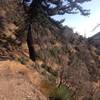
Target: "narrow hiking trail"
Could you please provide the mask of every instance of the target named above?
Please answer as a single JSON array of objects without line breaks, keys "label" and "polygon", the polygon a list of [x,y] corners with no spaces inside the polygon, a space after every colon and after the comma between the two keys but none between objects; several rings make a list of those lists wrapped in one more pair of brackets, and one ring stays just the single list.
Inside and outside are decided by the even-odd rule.
[{"label": "narrow hiking trail", "polygon": [[[36,86],[32,84],[32,78],[34,78],[34,82],[35,84],[37,80],[39,82],[40,79],[39,78],[38,74],[35,72],[31,73],[33,72],[31,71],[23,65],[21,65],[21,64],[14,61],[0,61],[0,100],[47,100],[44,96],[36,87]],[[38,79],[37,77],[38,75]],[[37,85],[39,85],[38,83]]]}]

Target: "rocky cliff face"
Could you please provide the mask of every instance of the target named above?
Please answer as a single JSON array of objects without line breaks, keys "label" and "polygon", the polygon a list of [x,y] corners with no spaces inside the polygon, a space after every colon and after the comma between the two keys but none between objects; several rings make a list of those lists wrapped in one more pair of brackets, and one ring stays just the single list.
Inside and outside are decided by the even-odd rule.
[{"label": "rocky cliff face", "polygon": [[[9,69],[14,68],[14,72],[17,72],[24,76],[26,81],[30,82],[32,84],[26,83],[30,85],[27,87],[29,92],[33,94],[31,94],[31,100],[35,100],[33,95],[36,95],[36,100],[44,100],[48,99],[52,100],[56,100],[56,98],[60,98],[60,100],[67,100],[63,98],[66,98],[70,100],[88,100],[90,99],[95,100],[99,100],[100,98],[100,56],[96,53],[97,49],[95,47],[88,44],[85,38],[82,37],[77,34],[73,33],[73,30],[67,26],[62,29],[59,29],[54,23],[50,22],[48,18],[46,18],[43,14],[35,12],[33,13],[35,13],[32,19],[32,38],[33,40],[32,45],[36,54],[36,59],[35,61],[31,61],[29,57],[29,53],[28,48],[26,43],[27,29],[27,14],[25,13],[23,8],[17,0],[8,0],[8,2],[3,1],[5,2],[1,3],[0,3],[0,35],[0,65],[5,63],[7,62],[1,62],[5,60],[11,60],[9,61],[10,63],[8,67],[13,66]],[[31,92],[32,86],[36,88],[33,90],[37,92],[33,93]],[[22,64],[27,67],[25,69],[21,68]],[[16,62],[19,66],[19,68],[16,67]],[[12,97],[14,100],[18,100],[16,98]],[[1,68],[6,65],[2,65],[0,68]],[[58,91],[57,90],[57,88],[60,92],[60,96]],[[13,60],[15,64],[14,66],[12,60]],[[62,86],[63,84],[64,88],[63,90]],[[21,97],[20,93],[18,97]],[[43,99],[39,99],[38,96],[41,98]],[[15,90],[13,92],[17,90],[15,88]],[[20,100],[24,100],[23,98]],[[22,91],[21,94],[23,94]],[[22,96],[25,97],[25,95]]]}]

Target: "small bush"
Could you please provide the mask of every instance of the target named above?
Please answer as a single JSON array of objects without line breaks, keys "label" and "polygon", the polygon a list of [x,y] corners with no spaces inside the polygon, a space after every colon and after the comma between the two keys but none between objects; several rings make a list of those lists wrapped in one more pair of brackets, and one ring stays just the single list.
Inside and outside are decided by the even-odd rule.
[{"label": "small bush", "polygon": [[45,64],[43,64],[40,66],[50,73],[55,76],[57,76],[57,72],[53,70],[52,69],[52,68]]},{"label": "small bush", "polygon": [[21,64],[25,64],[28,60],[28,58],[26,58],[22,56],[23,57],[18,58],[18,60]]},{"label": "small bush", "polygon": [[52,100],[73,100],[71,96],[71,91],[68,90],[65,86],[61,85],[59,88],[55,88],[51,93],[49,99]]},{"label": "small bush", "polygon": [[59,53],[59,49],[57,48],[52,48],[50,51],[51,55],[56,58]]}]

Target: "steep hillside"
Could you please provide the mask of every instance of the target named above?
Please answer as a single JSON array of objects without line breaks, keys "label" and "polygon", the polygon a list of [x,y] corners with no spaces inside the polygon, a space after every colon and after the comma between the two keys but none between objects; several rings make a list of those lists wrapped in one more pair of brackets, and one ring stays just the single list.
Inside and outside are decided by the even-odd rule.
[{"label": "steep hillside", "polygon": [[[100,98],[100,55],[96,54],[97,49],[91,45],[88,44],[85,38],[82,37],[75,33],[74,34],[72,29],[66,26],[62,29],[58,28],[56,24],[52,22],[42,13],[36,9],[32,11],[33,16],[31,20],[32,32],[32,48],[33,48],[36,55],[35,57],[35,61],[32,61],[29,56],[29,50],[27,44],[28,24],[29,20],[27,15],[23,8],[23,7],[18,0],[10,0],[4,1],[0,0],[0,2],[2,1],[2,3],[0,3],[0,35],[0,65],[2,82],[0,84],[1,90],[2,88],[1,94],[2,94],[1,98],[6,98],[7,100],[19,100],[16,96],[20,98],[21,98],[21,100],[48,100],[46,99],[55,100],[99,100]],[[15,96],[11,96],[11,92],[13,91],[8,88],[3,87],[3,83],[4,83],[6,87],[8,82],[8,87],[13,84],[12,90],[14,87],[13,93]],[[8,76],[9,78],[9,82],[7,81],[6,80]],[[17,95],[16,91],[21,91]],[[30,98],[29,98],[25,95],[29,95]],[[9,90],[9,93],[5,92]],[[7,98],[9,94],[9,99],[8,99]],[[5,61],[5,60],[9,60],[10,61]],[[20,85],[20,88],[17,86]],[[17,90],[15,87],[18,87]],[[29,92],[30,94],[27,93]]]},{"label": "steep hillside", "polygon": [[88,39],[89,43],[90,43],[98,48],[100,48],[100,32],[98,32],[98,33]]}]

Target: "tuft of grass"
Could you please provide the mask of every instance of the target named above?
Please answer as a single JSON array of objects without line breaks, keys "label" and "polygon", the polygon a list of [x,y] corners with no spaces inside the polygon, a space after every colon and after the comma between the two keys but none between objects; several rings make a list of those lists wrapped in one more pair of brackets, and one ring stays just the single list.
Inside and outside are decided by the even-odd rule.
[{"label": "tuft of grass", "polygon": [[65,86],[61,85],[61,86],[57,88],[57,86],[50,94],[49,99],[52,100],[73,100],[72,96],[71,93],[72,95],[71,91],[68,90]]},{"label": "tuft of grass", "polygon": [[18,61],[22,64],[25,64],[29,59],[23,56],[22,55],[19,59],[18,57]]},{"label": "tuft of grass", "polygon": [[50,51],[51,55],[56,58],[59,53],[59,49],[57,48],[52,48]]}]

